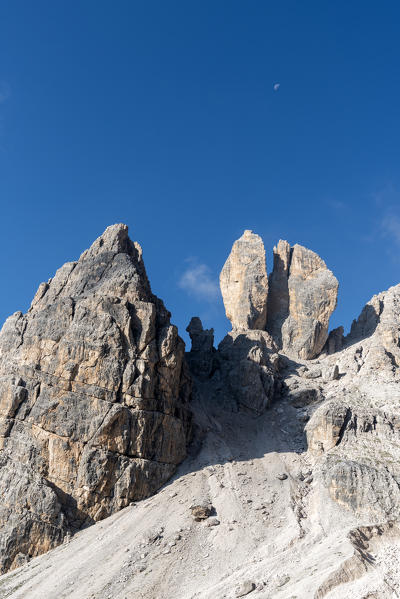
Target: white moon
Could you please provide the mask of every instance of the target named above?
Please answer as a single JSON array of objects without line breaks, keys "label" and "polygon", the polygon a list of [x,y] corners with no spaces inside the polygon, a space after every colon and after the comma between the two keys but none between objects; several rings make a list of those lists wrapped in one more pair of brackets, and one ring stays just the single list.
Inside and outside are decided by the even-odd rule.
[{"label": "white moon", "polygon": [[273,87],[274,91],[278,91],[279,87],[280,87],[280,83],[275,83]]}]

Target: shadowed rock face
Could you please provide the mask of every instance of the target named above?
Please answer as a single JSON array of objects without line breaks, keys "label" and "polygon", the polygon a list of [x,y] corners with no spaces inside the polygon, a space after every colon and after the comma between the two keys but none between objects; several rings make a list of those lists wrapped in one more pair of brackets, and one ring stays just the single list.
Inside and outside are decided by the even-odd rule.
[{"label": "shadowed rock face", "polygon": [[203,329],[202,323],[200,317],[192,317],[192,318],[186,330],[189,334],[191,341],[191,351],[186,354],[186,358],[190,368],[191,373],[201,378],[208,378],[213,370],[213,366],[215,350],[213,345],[214,343],[214,330]]},{"label": "shadowed rock face", "polygon": [[80,258],[78,262],[67,263],[46,283],[41,284],[26,315],[18,311],[6,321],[0,335],[0,564],[3,571],[19,564],[25,555],[37,555],[60,543],[65,535],[109,515],[136,500],[148,496],[160,487],[173,473],[177,464],[185,458],[190,425],[188,406],[190,385],[184,364],[184,345],[161,300],[152,294],[145,270],[140,246],[130,241],[126,225],[115,225],[108,228]]},{"label": "shadowed rock face", "polygon": [[277,349],[271,337],[267,332],[257,330],[244,332],[232,331],[222,340],[218,347],[219,372],[221,379],[221,395],[225,394],[236,402],[238,408],[244,408],[260,415],[270,404],[279,386]]},{"label": "shadowed rock face", "polygon": [[289,288],[288,284],[289,270],[292,252],[290,244],[286,241],[280,240],[275,248],[273,248],[273,270],[269,277],[268,313],[267,324],[267,329],[276,341],[279,347],[282,347],[282,326],[289,314]]},{"label": "shadowed rock face", "polygon": [[242,236],[234,243],[230,254],[220,274],[220,284],[227,317],[232,322],[232,328],[244,330],[252,329],[265,330],[267,311],[268,279],[266,270],[264,245],[261,238],[247,229]]},{"label": "shadowed rock face", "polygon": [[270,294],[267,329],[274,337],[280,348],[289,355],[303,359],[312,359],[320,353],[328,337],[329,319],[336,306],[338,286],[338,282],[323,260],[315,253],[297,244],[291,248],[287,242],[281,240],[274,250],[274,270],[270,277]]}]

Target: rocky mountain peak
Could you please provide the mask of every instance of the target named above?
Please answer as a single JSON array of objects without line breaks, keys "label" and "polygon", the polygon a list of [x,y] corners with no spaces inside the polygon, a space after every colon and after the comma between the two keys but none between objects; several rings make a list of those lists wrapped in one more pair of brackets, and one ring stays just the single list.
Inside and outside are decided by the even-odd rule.
[{"label": "rocky mountain peak", "polygon": [[19,553],[34,555],[60,542],[65,535],[115,512],[134,500],[149,496],[168,479],[185,456],[190,426],[189,400],[190,383],[184,360],[184,345],[162,301],[152,294],[143,262],[141,247],[129,240],[127,226],[119,224],[108,228],[77,261],[64,264],[48,282],[41,285],[27,314],[16,313],[7,320],[0,334],[0,488],[4,491],[1,496],[0,566],[4,569],[18,564]]},{"label": "rocky mountain peak", "polygon": [[54,301],[63,298],[79,298],[99,295],[115,295],[128,301],[144,301],[152,295],[150,286],[142,259],[142,250],[139,244],[130,240],[128,234],[128,226],[121,224],[109,226],[102,235],[94,242],[90,248],[84,251],[77,262],[69,262],[63,265],[49,281],[41,284],[31,304],[31,308],[36,310],[52,305]]}]

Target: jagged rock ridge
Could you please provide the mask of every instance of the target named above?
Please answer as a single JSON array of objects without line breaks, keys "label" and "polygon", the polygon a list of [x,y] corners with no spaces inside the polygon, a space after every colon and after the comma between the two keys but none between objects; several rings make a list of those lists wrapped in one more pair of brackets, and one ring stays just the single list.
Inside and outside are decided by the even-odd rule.
[{"label": "jagged rock ridge", "polygon": [[7,320],[0,334],[0,526],[0,567],[7,569],[60,543],[65,536],[88,524],[108,516],[133,501],[151,495],[168,479],[185,456],[190,424],[188,405],[191,384],[184,363],[184,345],[161,300],[152,294],[145,270],[140,245],[130,242],[126,225],[115,225],[108,228],[76,262],[67,263],[46,283],[41,284],[26,315],[18,311]]}]

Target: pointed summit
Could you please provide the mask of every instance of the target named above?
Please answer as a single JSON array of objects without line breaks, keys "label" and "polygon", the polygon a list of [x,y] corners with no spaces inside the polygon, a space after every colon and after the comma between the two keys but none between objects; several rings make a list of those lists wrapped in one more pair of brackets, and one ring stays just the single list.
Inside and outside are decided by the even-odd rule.
[{"label": "pointed summit", "polygon": [[151,292],[144,265],[140,246],[129,239],[127,225],[117,224],[108,228],[76,262],[67,263],[46,283],[42,283],[27,314],[17,312],[6,321],[0,335],[0,532],[0,572],[16,567],[22,554],[37,555],[57,545],[68,535],[123,508],[131,502],[151,495],[174,473],[177,464],[185,458],[190,419],[187,403],[191,392],[184,361],[184,345],[162,301]]}]

